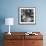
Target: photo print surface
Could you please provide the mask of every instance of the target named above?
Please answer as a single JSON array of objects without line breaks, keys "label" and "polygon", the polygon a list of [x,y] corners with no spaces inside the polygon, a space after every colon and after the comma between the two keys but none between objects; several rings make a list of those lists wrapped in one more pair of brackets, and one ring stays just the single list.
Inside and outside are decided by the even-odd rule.
[{"label": "photo print surface", "polygon": [[35,8],[19,8],[19,23],[22,24],[35,24]]}]

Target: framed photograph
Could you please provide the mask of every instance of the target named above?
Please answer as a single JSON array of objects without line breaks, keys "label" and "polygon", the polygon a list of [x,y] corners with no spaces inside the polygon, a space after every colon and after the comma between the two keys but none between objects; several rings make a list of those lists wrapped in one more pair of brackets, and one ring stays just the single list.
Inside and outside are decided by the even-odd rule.
[{"label": "framed photograph", "polygon": [[35,12],[35,8],[33,7],[29,8],[19,8],[19,24],[35,24],[36,22],[35,17],[36,19]]}]

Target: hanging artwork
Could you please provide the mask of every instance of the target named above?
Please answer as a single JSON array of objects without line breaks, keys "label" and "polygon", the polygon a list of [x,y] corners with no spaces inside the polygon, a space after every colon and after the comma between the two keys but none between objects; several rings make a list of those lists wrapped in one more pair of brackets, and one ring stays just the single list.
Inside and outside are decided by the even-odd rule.
[{"label": "hanging artwork", "polygon": [[34,8],[30,7],[32,8],[19,8],[19,24],[35,24],[36,23],[35,20],[36,16],[35,18],[35,8],[33,7]]}]

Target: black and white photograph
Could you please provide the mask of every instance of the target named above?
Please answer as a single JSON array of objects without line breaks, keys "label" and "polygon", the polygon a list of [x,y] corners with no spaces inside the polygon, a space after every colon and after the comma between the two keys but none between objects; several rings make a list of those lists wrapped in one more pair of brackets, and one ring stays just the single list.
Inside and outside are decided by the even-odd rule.
[{"label": "black and white photograph", "polygon": [[19,8],[19,23],[22,24],[35,24],[35,8]]}]

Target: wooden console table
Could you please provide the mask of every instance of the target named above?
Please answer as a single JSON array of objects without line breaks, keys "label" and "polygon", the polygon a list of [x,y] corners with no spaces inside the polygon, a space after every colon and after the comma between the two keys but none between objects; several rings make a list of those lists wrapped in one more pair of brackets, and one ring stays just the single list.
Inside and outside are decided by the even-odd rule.
[{"label": "wooden console table", "polygon": [[[43,35],[39,32],[35,32],[36,33],[39,35],[25,35],[26,32],[11,32],[11,35],[8,35],[6,31],[4,34],[4,46],[43,46]],[[34,33],[34,32],[33,32],[33,33]]]}]

